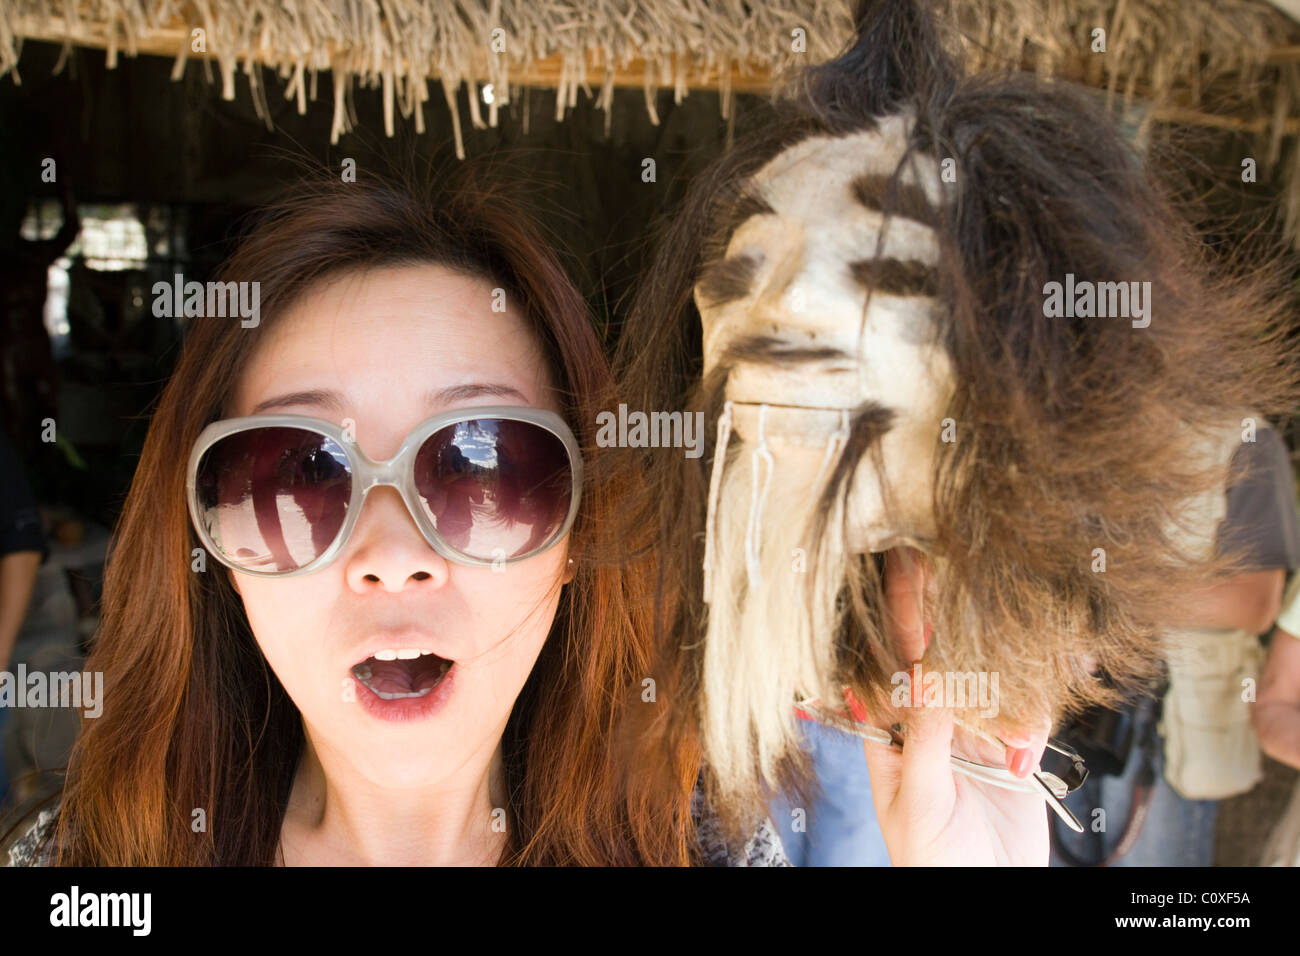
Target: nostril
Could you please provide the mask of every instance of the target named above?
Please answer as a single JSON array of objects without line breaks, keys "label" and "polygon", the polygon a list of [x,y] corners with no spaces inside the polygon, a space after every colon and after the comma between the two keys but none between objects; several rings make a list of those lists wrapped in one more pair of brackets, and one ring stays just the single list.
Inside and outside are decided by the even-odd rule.
[{"label": "nostril", "polygon": [[418,581],[422,581],[430,578],[431,576],[428,572],[420,571],[422,572],[417,572],[411,576],[412,579]]}]

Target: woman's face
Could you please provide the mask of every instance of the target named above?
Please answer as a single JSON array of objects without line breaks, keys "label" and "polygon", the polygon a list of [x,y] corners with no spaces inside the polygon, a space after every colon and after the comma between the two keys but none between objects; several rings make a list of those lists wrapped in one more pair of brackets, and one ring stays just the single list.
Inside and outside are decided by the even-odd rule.
[{"label": "woman's face", "polygon": [[[230,572],[259,646],[303,717],[306,732],[323,763],[346,768],[374,786],[403,789],[435,786],[494,754],[510,711],[539,654],[553,620],[566,570],[567,547],[564,543],[528,560],[494,568],[457,565],[440,556],[425,542],[395,488],[380,485],[367,495],[350,539],[336,560],[316,573],[274,580]],[[360,449],[376,461],[389,460],[416,425],[442,411],[488,405],[519,405],[561,412],[536,339],[516,310],[494,311],[493,285],[434,265],[381,268],[329,280],[305,295],[270,328],[245,370],[226,415],[304,414],[350,428]],[[429,651],[454,663],[444,678],[419,701],[401,698],[391,707],[358,679],[353,667],[389,652]]]}]

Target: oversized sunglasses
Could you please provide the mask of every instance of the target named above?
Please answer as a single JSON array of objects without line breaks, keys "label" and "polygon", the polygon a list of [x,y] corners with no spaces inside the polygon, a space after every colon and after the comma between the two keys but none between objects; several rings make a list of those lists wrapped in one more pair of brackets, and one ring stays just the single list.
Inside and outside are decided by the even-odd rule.
[{"label": "oversized sunglasses", "polygon": [[383,484],[396,488],[429,547],[448,560],[464,565],[500,567],[539,555],[560,541],[572,526],[579,503],[583,467],[577,441],[564,421],[552,411],[512,406],[488,406],[453,410],[426,420],[407,436],[393,459],[378,463],[363,453],[349,433],[334,423],[304,416],[266,415],[230,419],[208,424],[195,443],[188,464],[187,493],[190,516],[205,548],[226,566],[247,574],[281,577],[318,571],[337,557],[349,539],[368,491]]}]

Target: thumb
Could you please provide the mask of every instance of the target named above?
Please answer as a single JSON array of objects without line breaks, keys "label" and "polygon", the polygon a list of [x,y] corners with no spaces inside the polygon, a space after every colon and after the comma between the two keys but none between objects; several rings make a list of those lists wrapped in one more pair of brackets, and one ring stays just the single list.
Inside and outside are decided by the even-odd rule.
[{"label": "thumb", "polygon": [[[914,794],[927,793],[932,796],[953,791],[953,771],[950,759],[954,732],[954,721],[951,711],[942,706],[942,701],[917,699],[904,713],[904,744],[901,756],[901,791],[910,791]],[[914,693],[920,698],[922,688],[914,688]]]}]

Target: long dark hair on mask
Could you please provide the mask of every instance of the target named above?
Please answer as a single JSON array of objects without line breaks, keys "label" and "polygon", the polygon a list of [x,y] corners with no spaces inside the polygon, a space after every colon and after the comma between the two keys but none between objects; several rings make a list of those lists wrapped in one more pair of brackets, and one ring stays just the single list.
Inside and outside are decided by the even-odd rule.
[{"label": "long dark hair on mask", "polygon": [[[1297,348],[1287,323],[1294,305],[1279,255],[1228,258],[1207,248],[1167,182],[1161,184],[1088,91],[1028,74],[965,75],[957,46],[924,2],[861,2],[856,11],[857,39],[841,57],[798,75],[747,136],[696,180],[662,232],[628,314],[619,352],[622,398],[630,408],[705,411],[709,441],[699,459],[650,451],[625,453],[625,463],[646,479],[647,495],[623,509],[629,549],[658,552],[657,608],[660,686],[673,705],[641,715],[659,727],[640,738],[664,760],[684,740],[698,741],[705,608],[701,583],[706,505],[724,375],[702,376],[701,321],[691,290],[705,268],[723,255],[731,233],[747,213],[749,178],[776,154],[807,137],[871,130],[881,117],[908,110],[915,118],[910,151],[955,164],[948,202],[932,211],[941,246],[941,312],[933,330],[952,361],[956,390],[947,411],[961,438],[942,447],[933,474],[937,594],[927,612],[936,636],[924,655],[927,670],[1001,673],[1001,722],[1012,725],[1108,702],[1152,675],[1163,652],[1159,635],[1185,594],[1240,565],[1239,553],[1192,562],[1173,531],[1185,501],[1220,487],[1225,473],[1205,466],[1195,435],[1255,416],[1290,416],[1299,398]],[[891,673],[908,666],[884,640],[880,555],[844,555],[843,623],[834,638],[841,682],[874,710],[889,695]],[[1149,281],[1156,319],[1139,331],[1123,320],[1049,317],[1044,309],[1044,286],[1069,274],[1098,282],[1136,276]],[[806,779],[803,757],[792,751],[775,780],[728,781],[727,823],[740,833],[764,804],[770,786],[801,787]],[[871,428],[836,470],[826,496],[847,495],[857,459],[872,452]],[[1095,570],[1094,547],[1105,549],[1105,572]]]}]

